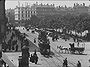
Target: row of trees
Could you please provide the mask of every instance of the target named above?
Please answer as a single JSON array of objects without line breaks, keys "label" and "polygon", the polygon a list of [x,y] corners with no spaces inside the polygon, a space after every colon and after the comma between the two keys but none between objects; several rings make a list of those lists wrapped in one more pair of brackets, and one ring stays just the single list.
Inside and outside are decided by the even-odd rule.
[{"label": "row of trees", "polygon": [[62,15],[58,15],[46,16],[42,18],[37,18],[39,17],[33,16],[32,15],[31,20],[27,20],[29,21],[25,24],[28,25],[29,25],[29,24],[35,27],[42,28],[58,29],[61,29],[69,32],[74,31],[78,33],[81,33],[85,31],[86,30],[90,30],[90,15],[86,13],[81,13],[83,14],[74,15],[76,14],[67,14],[63,16]]}]

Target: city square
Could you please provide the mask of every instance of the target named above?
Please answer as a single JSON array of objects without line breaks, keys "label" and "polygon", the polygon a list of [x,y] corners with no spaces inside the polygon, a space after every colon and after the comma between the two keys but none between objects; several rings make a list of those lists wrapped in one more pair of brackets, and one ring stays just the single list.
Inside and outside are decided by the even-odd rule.
[{"label": "city square", "polygon": [[[0,26],[0,67],[90,67],[90,45],[89,47],[90,41],[90,1],[48,1],[15,1],[1,0],[0,3]],[[14,5],[9,5],[12,4]]]}]

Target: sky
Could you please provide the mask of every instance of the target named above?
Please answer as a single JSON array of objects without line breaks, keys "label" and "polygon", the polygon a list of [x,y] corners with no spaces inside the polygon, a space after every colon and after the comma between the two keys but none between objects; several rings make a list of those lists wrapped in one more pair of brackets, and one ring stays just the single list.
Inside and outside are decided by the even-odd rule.
[{"label": "sky", "polygon": [[79,3],[80,4],[85,3],[87,7],[88,6],[90,5],[90,1],[88,0],[6,0],[5,5],[6,10],[7,9],[11,8],[15,8],[18,4],[19,1],[21,7],[23,3],[24,7],[25,6],[25,2],[26,2],[31,5],[37,2],[40,4],[40,3],[47,4],[47,3],[50,4],[55,4],[55,6],[60,6],[58,5],[63,6],[65,6],[66,5],[67,7],[71,7],[75,4],[73,3]]}]

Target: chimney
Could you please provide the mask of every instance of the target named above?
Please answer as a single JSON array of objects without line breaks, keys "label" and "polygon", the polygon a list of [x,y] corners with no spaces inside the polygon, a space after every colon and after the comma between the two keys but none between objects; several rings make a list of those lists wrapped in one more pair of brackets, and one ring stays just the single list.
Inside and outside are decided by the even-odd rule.
[{"label": "chimney", "polygon": [[49,5],[48,2],[47,5]]},{"label": "chimney", "polygon": [[38,5],[38,2],[36,2],[36,5]]},{"label": "chimney", "polygon": [[18,0],[18,7],[20,7],[20,2]]},{"label": "chimney", "polygon": [[65,7],[66,8],[67,8],[66,4]]},{"label": "chimney", "polygon": [[85,6],[85,3],[83,3],[83,6]]},{"label": "chimney", "polygon": [[41,7],[43,5],[41,2]]},{"label": "chimney", "polygon": [[54,7],[54,4],[53,5]]},{"label": "chimney", "polygon": [[76,6],[74,2],[74,8]]}]

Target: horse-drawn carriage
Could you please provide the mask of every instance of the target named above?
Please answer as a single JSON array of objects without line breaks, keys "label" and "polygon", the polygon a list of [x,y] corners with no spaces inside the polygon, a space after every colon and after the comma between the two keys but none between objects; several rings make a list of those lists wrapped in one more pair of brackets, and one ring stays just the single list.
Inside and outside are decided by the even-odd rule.
[{"label": "horse-drawn carriage", "polygon": [[[75,43],[69,43],[70,47],[70,48],[59,46],[56,47],[60,49],[59,51],[59,53],[61,49],[62,53],[64,49],[65,53],[67,52],[73,54],[83,54],[83,53],[85,49],[85,44],[83,42],[82,46],[75,46]],[[81,45],[79,43],[76,45]]]},{"label": "horse-drawn carriage", "polygon": [[70,48],[70,52],[72,53],[76,53],[81,54],[84,52],[85,48],[83,47],[73,47],[75,48]]},{"label": "horse-drawn carriage", "polygon": [[[84,52],[85,48],[85,44],[82,44],[81,48],[80,46],[75,47],[73,42],[73,44],[70,43],[69,46],[70,44],[69,52],[70,50],[70,53],[76,54],[74,53],[82,54]],[[76,45],[81,45],[79,43]]]}]

